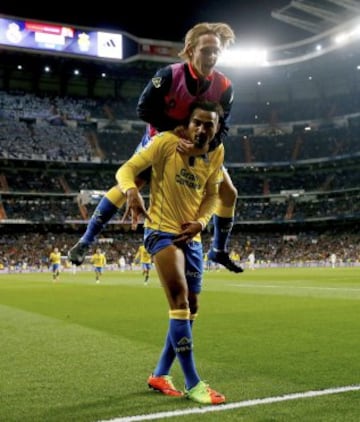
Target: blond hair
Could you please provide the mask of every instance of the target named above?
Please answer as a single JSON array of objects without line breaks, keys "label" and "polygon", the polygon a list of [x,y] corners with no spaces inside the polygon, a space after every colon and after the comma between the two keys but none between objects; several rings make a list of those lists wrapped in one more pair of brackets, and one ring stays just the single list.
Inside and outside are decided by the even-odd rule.
[{"label": "blond hair", "polygon": [[234,32],[231,27],[227,24],[222,22],[216,23],[205,22],[197,24],[188,31],[185,36],[184,48],[178,53],[178,56],[185,61],[190,60],[189,50],[195,47],[197,43],[200,36],[207,34],[212,34],[219,38],[221,44],[221,48],[224,49],[228,47],[231,44],[235,42],[235,36]]}]

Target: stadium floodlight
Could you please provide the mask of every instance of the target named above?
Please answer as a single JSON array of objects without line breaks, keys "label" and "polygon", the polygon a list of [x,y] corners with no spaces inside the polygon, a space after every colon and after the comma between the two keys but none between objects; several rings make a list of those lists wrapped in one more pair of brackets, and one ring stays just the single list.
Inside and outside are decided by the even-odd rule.
[{"label": "stadium floodlight", "polygon": [[356,25],[352,30],[340,33],[335,36],[334,40],[336,44],[344,44],[360,37],[360,25]]},{"label": "stadium floodlight", "polygon": [[336,37],[334,39],[335,43],[338,44],[343,44],[349,41],[350,39],[350,34],[348,33],[343,33],[336,35]]},{"label": "stadium floodlight", "polygon": [[360,36],[360,25],[357,25],[350,33],[351,37],[355,37],[354,38],[356,37],[359,38]]}]

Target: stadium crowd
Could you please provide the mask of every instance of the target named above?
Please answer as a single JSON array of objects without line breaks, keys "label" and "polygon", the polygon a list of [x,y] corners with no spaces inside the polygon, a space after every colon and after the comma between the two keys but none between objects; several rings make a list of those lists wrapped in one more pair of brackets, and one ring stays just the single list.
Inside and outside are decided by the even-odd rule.
[{"label": "stadium crowd", "polygon": [[[321,233],[310,231],[299,232],[294,230],[289,234],[279,231],[234,233],[231,240],[231,249],[240,255],[240,262],[246,263],[249,253],[255,250],[257,266],[331,266],[330,257],[332,253],[336,254],[338,265],[345,266],[360,266],[360,233],[357,226],[357,230],[328,230]],[[2,234],[0,241],[0,262],[2,271],[45,271],[49,265],[48,259],[50,251],[56,246],[61,251],[63,268],[71,268],[67,258],[67,252],[78,236],[74,233],[57,230],[53,231],[38,231],[11,233]],[[128,265],[128,269],[132,269],[132,264],[138,248],[142,242],[142,234],[129,231],[105,232],[96,246],[88,253],[94,252],[99,243],[106,256],[108,265],[117,270],[120,257],[124,256]],[[211,240],[211,233],[203,233],[204,252],[208,250]]]},{"label": "stadium crowd", "polygon": [[[113,184],[115,171],[119,164],[131,155],[144,127],[134,120],[126,120],[134,112],[126,109],[126,102],[54,97],[38,97],[33,94],[0,92],[0,217],[6,224],[1,223],[1,262],[5,268],[26,266],[39,269],[46,261],[50,247],[54,245],[55,236],[59,241],[58,246],[63,255],[76,238],[76,233],[50,233],[56,224],[64,224],[68,227],[85,223],[95,208],[96,201],[81,201],[78,194],[82,190],[89,191],[102,189]],[[241,135],[241,127],[235,125],[239,133],[230,132],[226,147],[226,159],[228,170],[239,193],[235,224],[239,226],[233,236],[232,245],[244,261],[248,253],[247,241],[251,238],[251,246],[255,249],[258,263],[293,263],[316,261],[327,262],[327,252],[334,251],[342,263],[355,264],[359,259],[359,246],[358,230],[351,229],[339,234],[335,228],[343,221],[356,225],[360,215],[359,144],[360,125],[345,124],[341,126],[328,125],[309,131],[265,131],[260,134]],[[251,232],[252,223],[263,223],[275,223],[306,222],[313,220],[321,222],[322,228],[327,219],[333,227],[326,234],[312,233],[313,226],[290,227],[297,238],[296,242],[287,239],[283,228],[261,235]],[[116,239],[113,243],[104,243],[108,260],[115,263],[121,255],[132,256],[142,236],[132,236],[120,233],[110,237]],[[23,234],[7,235],[7,227],[24,223]],[[36,234],[27,232],[34,223],[39,227],[45,226],[48,231],[36,230]],[[210,240],[205,238],[205,245],[209,246]],[[125,237],[119,243],[118,236]],[[244,223],[251,227],[245,229]]]}]

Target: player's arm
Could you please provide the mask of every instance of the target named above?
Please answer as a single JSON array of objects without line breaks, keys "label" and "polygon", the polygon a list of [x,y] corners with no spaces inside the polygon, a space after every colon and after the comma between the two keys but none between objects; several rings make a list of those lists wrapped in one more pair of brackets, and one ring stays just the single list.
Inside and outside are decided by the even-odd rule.
[{"label": "player's arm", "polygon": [[139,248],[136,253],[134,257],[134,262],[136,263],[140,263],[140,248]]},{"label": "player's arm", "polygon": [[222,107],[224,112],[224,116],[222,120],[223,121],[223,125],[227,127],[229,124],[230,119],[231,115],[231,111],[233,103],[234,94],[234,90],[232,84],[230,83],[229,85],[222,95],[220,101],[220,103]]},{"label": "player's arm", "polygon": [[120,167],[117,171],[115,177],[118,183],[121,190],[124,194],[130,189],[136,188],[136,184],[135,180],[137,175],[146,169],[151,166],[154,158],[155,149],[153,146],[154,142],[152,142],[148,148],[141,150],[135,154]]},{"label": "player's arm", "polygon": [[135,154],[118,169],[116,173],[116,180],[121,190],[126,196],[126,209],[123,217],[123,221],[129,216],[131,216],[132,225],[132,229],[136,229],[142,214],[151,221],[151,219],[146,210],[144,201],[142,196],[136,185],[136,176],[149,167],[155,162],[157,157],[161,157],[161,147],[162,139],[160,135],[157,135],[147,148],[141,150]]},{"label": "player's arm", "polygon": [[211,151],[224,142],[227,136],[229,129],[229,123],[231,116],[231,111],[233,102],[234,92],[233,85],[230,83],[229,85],[222,95],[220,100],[220,104],[222,105],[224,112],[224,116],[220,120],[220,128],[213,141],[211,141],[209,149]]},{"label": "player's arm", "polygon": [[135,180],[137,175],[149,167],[154,165],[166,155],[168,155],[172,151],[174,140],[174,135],[170,132],[165,132],[154,136],[151,143],[145,148],[138,151],[119,168],[116,173],[115,176],[121,190],[125,195],[128,189],[136,188]]},{"label": "player's arm", "polygon": [[172,130],[178,125],[179,122],[167,116],[165,112],[166,107],[165,98],[170,89],[172,81],[172,71],[169,65],[158,70],[145,87],[139,98],[136,110],[138,117],[145,122],[149,123],[159,131]]},{"label": "player's arm", "polygon": [[174,243],[190,242],[197,234],[204,230],[208,223],[215,209],[218,195],[218,183],[207,190],[204,196],[199,210],[199,214],[197,220],[192,221],[188,221],[181,224],[182,231],[178,234],[174,240]]}]

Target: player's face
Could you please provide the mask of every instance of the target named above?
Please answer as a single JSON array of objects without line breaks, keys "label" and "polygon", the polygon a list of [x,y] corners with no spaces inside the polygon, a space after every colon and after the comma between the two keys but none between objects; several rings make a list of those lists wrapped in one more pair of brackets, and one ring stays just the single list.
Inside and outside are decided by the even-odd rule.
[{"label": "player's face", "polygon": [[204,146],[208,145],[210,141],[214,138],[218,130],[219,126],[219,117],[216,112],[201,110],[203,109],[195,109],[191,117],[190,122],[188,128],[189,136],[194,145],[195,148],[203,149]]},{"label": "player's face", "polygon": [[199,76],[204,77],[208,77],[213,71],[219,57],[221,53],[221,43],[218,37],[212,34],[204,34],[199,37],[197,43],[194,48],[190,51],[191,59],[191,63],[193,67]]}]

